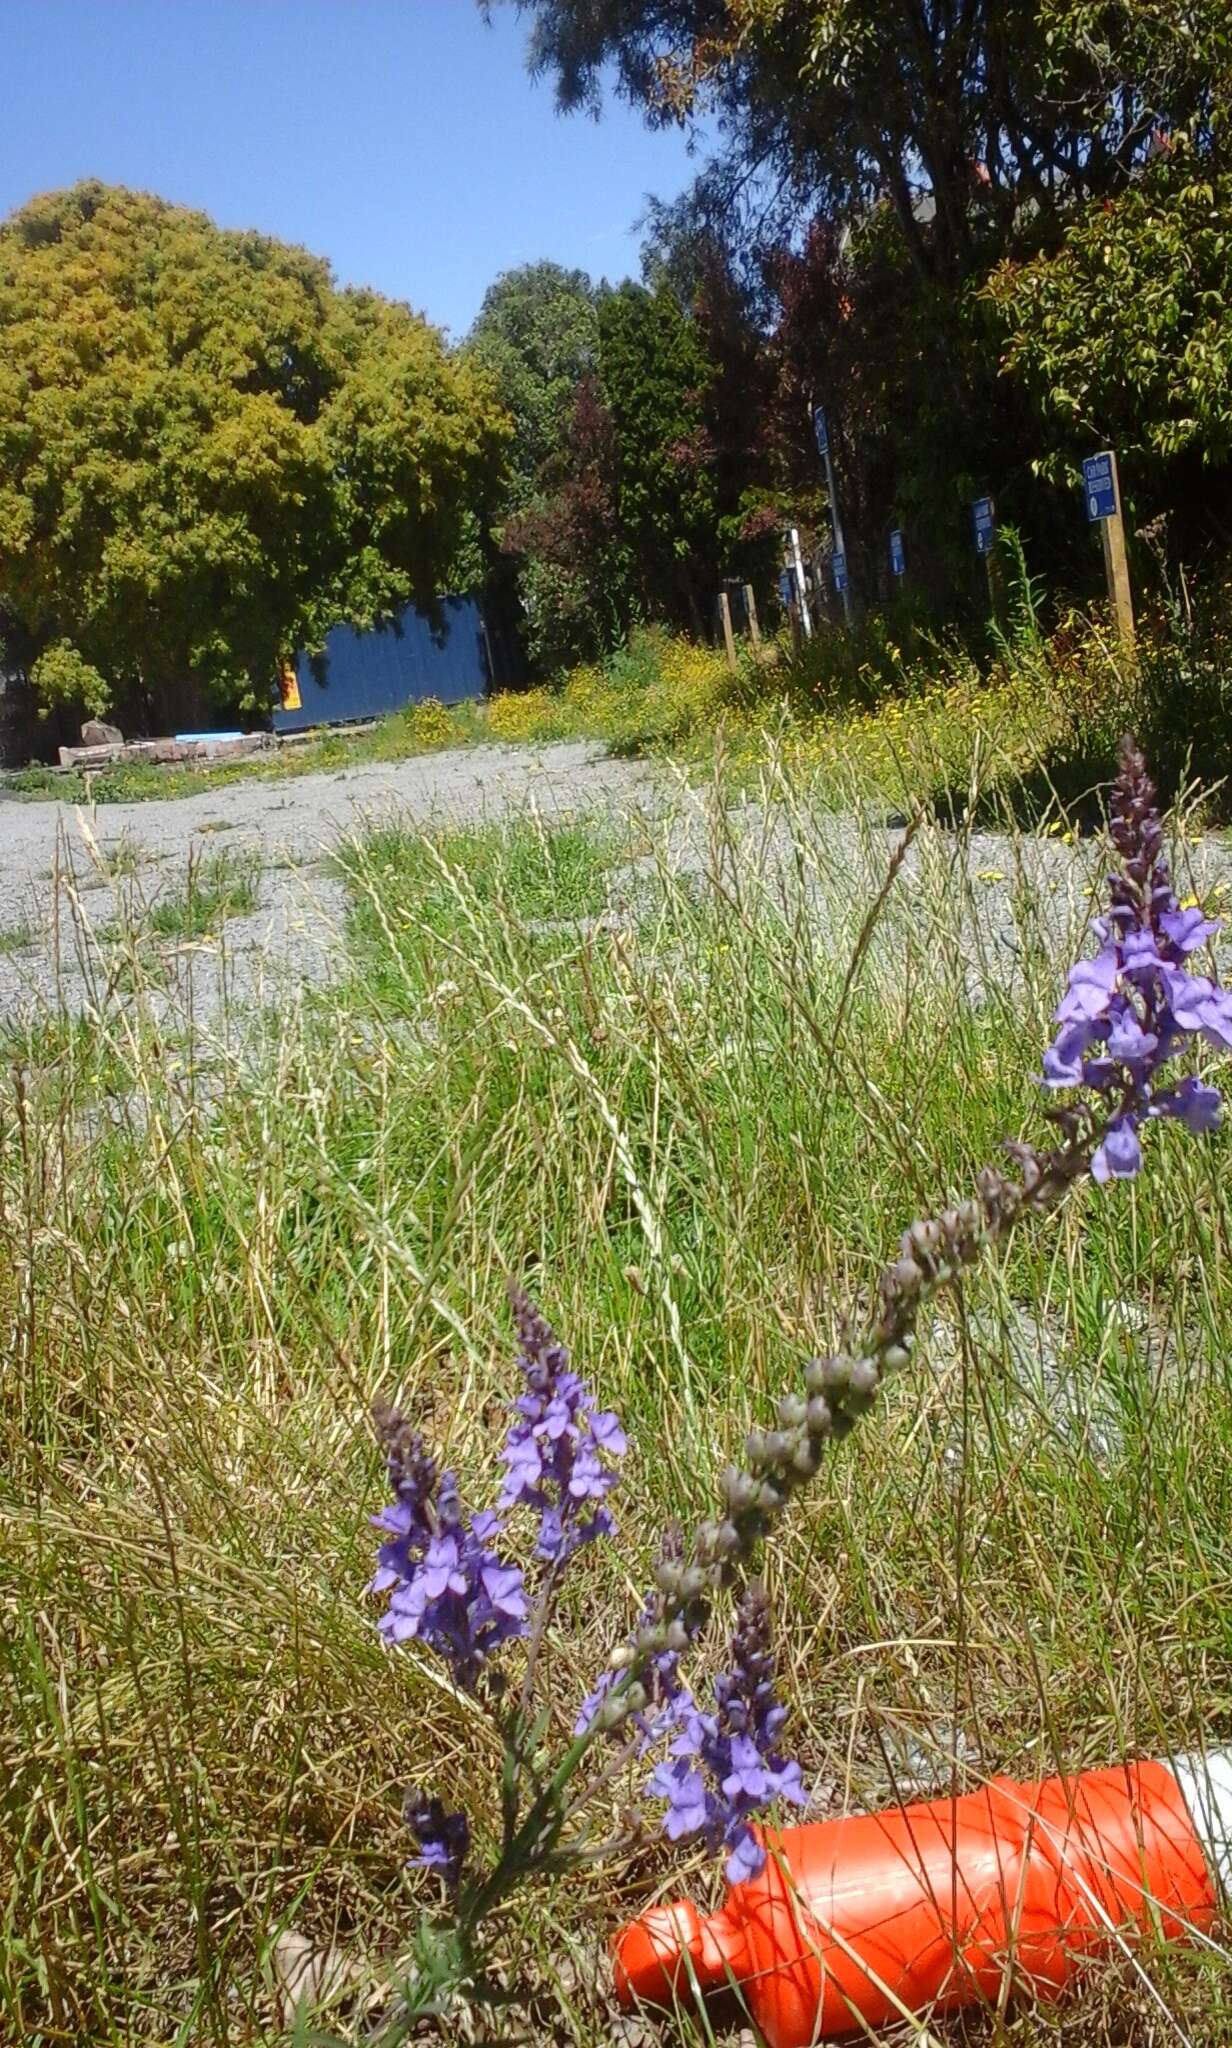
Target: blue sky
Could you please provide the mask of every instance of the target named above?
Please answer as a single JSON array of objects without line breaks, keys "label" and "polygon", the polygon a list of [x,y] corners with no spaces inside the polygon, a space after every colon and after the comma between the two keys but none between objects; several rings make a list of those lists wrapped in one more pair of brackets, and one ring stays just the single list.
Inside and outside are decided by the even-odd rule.
[{"label": "blue sky", "polygon": [[555,114],[550,82],[532,84],[524,72],[525,24],[504,4],[486,29],[473,0],[0,0],[0,215],[35,194],[91,174],[203,209],[225,226],[258,228],[329,257],[339,277],[408,300],[457,335],[467,328],[492,277],[508,267],[545,255],[614,278],[638,272],[638,237],[630,230],[649,192],[674,196],[696,169],[679,134],[650,133],[630,110],[610,99],[601,122]]}]

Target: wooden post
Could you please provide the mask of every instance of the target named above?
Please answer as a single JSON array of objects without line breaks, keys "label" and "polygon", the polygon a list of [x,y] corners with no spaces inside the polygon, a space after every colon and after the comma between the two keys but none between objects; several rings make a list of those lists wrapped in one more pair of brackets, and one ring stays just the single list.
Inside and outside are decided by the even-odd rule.
[{"label": "wooden post", "polygon": [[1124,531],[1118,468],[1115,452],[1110,457],[1116,509],[1114,513],[1101,521],[1103,545],[1108,589],[1118,636],[1127,652],[1132,653],[1135,646],[1136,633]]},{"label": "wooden post", "polygon": [[755,654],[760,654],[761,646],[761,639],[754,590],[752,584],[744,584],[743,593],[750,638]]},{"label": "wooden post", "polygon": [[728,666],[733,672],[737,670],[738,664],[731,614],[730,603],[726,590],[719,592],[718,604]]},{"label": "wooden post", "polygon": [[799,606],[797,602],[792,602],[788,608],[793,652],[793,656],[797,659],[802,655],[803,641]]}]

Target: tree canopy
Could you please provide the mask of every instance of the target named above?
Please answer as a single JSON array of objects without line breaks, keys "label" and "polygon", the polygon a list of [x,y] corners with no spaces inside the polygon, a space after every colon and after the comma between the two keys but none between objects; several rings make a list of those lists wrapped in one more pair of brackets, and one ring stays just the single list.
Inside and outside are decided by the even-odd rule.
[{"label": "tree canopy", "polygon": [[82,699],[98,710],[126,692],[156,703],[162,691],[194,683],[222,696],[265,695],[279,658],[344,619],[361,624],[440,593],[465,511],[497,464],[507,429],[490,381],[476,365],[449,358],[438,333],[406,306],[335,286],[326,262],[258,234],[223,232],[202,215],[126,190],[89,182],[31,203],[0,226],[0,599],[39,652],[31,673],[43,696]]},{"label": "tree canopy", "polygon": [[584,275],[544,262],[507,273],[491,287],[464,350],[492,372],[515,425],[510,460],[493,525],[499,547],[516,563],[523,632],[531,656],[544,668],[608,648],[636,618],[662,617],[697,628],[702,625],[720,573],[722,492],[716,483],[713,421],[716,367],[706,351],[704,328],[665,275],[648,287],[632,281],[596,289]]},{"label": "tree canopy", "polygon": [[554,81],[560,106],[596,109],[614,87],[656,124],[706,118],[717,145],[686,196],[652,212],[656,259],[675,278],[690,272],[697,248],[718,247],[763,341],[772,387],[762,408],[773,472],[808,512],[808,408],[822,402],[830,413],[854,581],[871,596],[891,524],[912,528],[913,581],[923,569],[937,592],[954,586],[967,545],[962,499],[985,490],[1057,561],[1067,548],[1068,512],[1045,488],[1095,442],[1113,439],[1145,459],[1131,479],[1144,512],[1182,503],[1216,525],[1220,493],[1211,471],[1231,454],[1224,396],[1228,355],[1221,282],[1232,219],[1227,137],[1232,100],[1232,20],[1224,0],[513,0],[530,24],[530,65]]},{"label": "tree canopy", "polygon": [[495,380],[500,399],[511,418],[513,431],[506,476],[505,504],[520,507],[532,494],[540,469],[557,448],[571,414],[577,389],[583,377],[597,365],[599,339],[595,288],[586,273],[545,260],[504,272],[488,289],[465,344],[464,356],[484,367]]}]

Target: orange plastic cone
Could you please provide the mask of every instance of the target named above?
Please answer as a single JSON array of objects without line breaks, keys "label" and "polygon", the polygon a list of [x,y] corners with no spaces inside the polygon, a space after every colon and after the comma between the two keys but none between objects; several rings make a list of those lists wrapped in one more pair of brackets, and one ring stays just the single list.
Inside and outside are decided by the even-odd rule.
[{"label": "orange plastic cone", "polygon": [[706,1919],[687,1900],[653,1909],[624,1929],[614,1943],[617,1990],[623,2004],[687,2002],[691,1993],[736,1985],[770,2048],[800,2048],[899,2019],[999,1998],[1009,1983],[1040,1996],[1061,1989],[1082,1959],[1151,1927],[1171,1939],[1209,1928],[1216,1914],[1219,1885],[1232,1868],[1232,1754],[1177,1764],[1139,1763],[1026,1785],[999,1778],[969,1795],[763,1834],[768,1861],[758,1877],[730,1890],[725,1908]]}]

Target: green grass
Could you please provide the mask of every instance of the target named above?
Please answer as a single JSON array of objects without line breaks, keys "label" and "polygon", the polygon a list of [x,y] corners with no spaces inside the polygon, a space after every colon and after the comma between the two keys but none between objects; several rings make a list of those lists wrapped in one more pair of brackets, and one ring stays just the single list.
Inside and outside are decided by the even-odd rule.
[{"label": "green grass", "polygon": [[35,932],[28,922],[24,921],[0,928],[0,956],[12,956],[30,950],[36,942]]},{"label": "green grass", "polygon": [[[382,1655],[364,1593],[383,1481],[365,1415],[376,1395],[406,1402],[477,1501],[491,1499],[502,1404],[515,1389],[504,1276],[524,1276],[632,1437],[616,1543],[578,1562],[550,1646],[554,1740],[636,1609],[664,1518],[709,1513],[716,1471],[865,1292],[910,1217],[963,1190],[1006,1133],[1044,1134],[1034,1075],[1082,901],[1059,937],[1037,892],[1014,890],[1015,954],[972,935],[964,842],[927,828],[848,979],[887,857],[875,810],[838,836],[825,805],[775,758],[762,770],[763,815],[697,792],[657,828],[548,828],[534,818],[452,834],[381,831],[342,854],[352,896],[352,955],[341,982],[194,1054],[170,1015],[127,1005],[0,1059],[0,1321],[10,1353],[3,1387],[4,1845],[0,1850],[0,2037],[34,2043],[274,2043],[281,2035],[268,1957],[284,1926],[340,1947],[374,1986],[403,1950],[430,1882],[401,1875],[400,1789],[412,1781],[467,1800],[485,1845],[495,1825],[489,1737],[413,1654]],[[1139,1186],[1079,1193],[949,1303],[922,1353],[791,1516],[768,1566],[795,1747],[828,1803],[883,1802],[918,1751],[948,1789],[957,1730],[960,1780],[1161,1753],[1232,1735],[1232,1292],[1228,1143],[1155,1128]],[[707,1896],[709,1873],[652,1846],[628,1864],[521,1902],[499,1929],[501,1967],[542,1981],[529,2038],[607,2048],[602,1943],[617,1918],[670,1886]],[[1232,2042],[1225,1954],[1148,1950],[1061,2009],[932,2030],[944,2042],[1151,2045],[1174,2038]]]},{"label": "green grass", "polygon": [[190,858],[184,889],[160,894],[148,912],[148,928],[160,938],[179,940],[193,939],[216,933],[229,918],[250,914],[258,906],[260,863],[255,853],[237,853],[229,849]]}]

